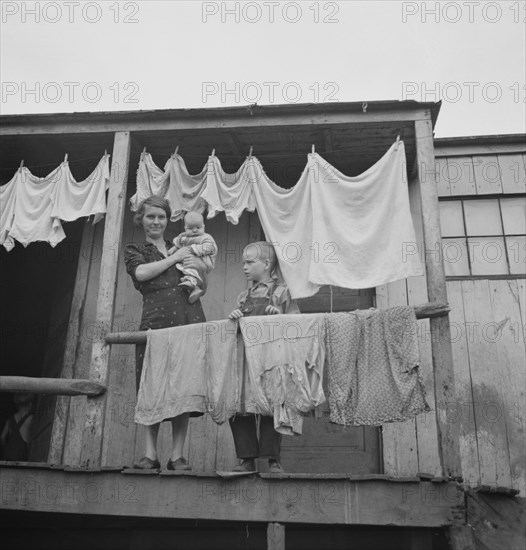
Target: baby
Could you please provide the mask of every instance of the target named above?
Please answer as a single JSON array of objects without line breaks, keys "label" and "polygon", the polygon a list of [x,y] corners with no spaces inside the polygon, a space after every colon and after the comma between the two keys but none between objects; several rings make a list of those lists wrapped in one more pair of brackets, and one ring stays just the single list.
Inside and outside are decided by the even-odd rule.
[{"label": "baby", "polygon": [[192,254],[201,258],[206,266],[206,271],[201,271],[191,268],[185,268],[182,263],[177,263],[176,266],[184,275],[181,280],[180,286],[186,287],[190,291],[189,300],[190,304],[196,302],[205,292],[207,280],[207,275],[215,266],[215,260],[217,253],[217,246],[212,236],[204,232],[205,228],[203,217],[200,213],[190,211],[184,216],[185,232],[177,236],[173,241],[174,247],[170,250],[170,254],[183,247],[189,247]]}]

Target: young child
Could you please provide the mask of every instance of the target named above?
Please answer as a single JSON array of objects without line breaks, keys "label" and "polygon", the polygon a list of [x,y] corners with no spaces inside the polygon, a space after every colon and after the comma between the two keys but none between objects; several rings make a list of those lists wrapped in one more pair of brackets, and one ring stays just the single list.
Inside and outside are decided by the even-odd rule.
[{"label": "young child", "polygon": [[173,241],[174,247],[170,249],[169,254],[173,254],[177,250],[183,247],[190,247],[191,253],[201,258],[206,265],[206,271],[199,271],[195,269],[187,269],[180,263],[176,264],[177,267],[184,275],[181,280],[180,286],[186,287],[190,293],[188,302],[192,303],[196,302],[205,292],[207,284],[207,275],[215,266],[215,260],[217,253],[217,246],[212,236],[204,232],[205,228],[203,216],[196,212],[189,212],[184,216],[185,227],[185,231],[176,237]]},{"label": "young child", "polygon": [[[243,269],[246,277],[251,283],[250,288],[239,295],[236,307],[228,317],[234,321],[244,316],[300,313],[296,301],[292,300],[287,286],[271,277],[276,265],[276,256],[273,246],[267,242],[255,242],[246,246],[243,252]],[[237,457],[242,461],[233,470],[239,472],[249,472],[256,471],[255,464],[255,458],[268,458],[271,473],[284,473],[280,461],[281,434],[275,431],[273,417],[260,415],[260,427],[259,442],[257,437],[256,414],[243,415],[238,414],[230,420],[230,424],[234,440]]]}]

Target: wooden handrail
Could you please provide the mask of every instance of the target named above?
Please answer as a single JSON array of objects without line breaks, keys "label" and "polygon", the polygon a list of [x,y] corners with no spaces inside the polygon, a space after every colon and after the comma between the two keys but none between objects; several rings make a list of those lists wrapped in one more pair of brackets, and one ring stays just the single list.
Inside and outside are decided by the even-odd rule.
[{"label": "wooden handrail", "polygon": [[106,386],[86,379],[41,378],[14,376],[0,376],[0,392],[17,392],[41,394],[62,395],[67,395],[71,396],[82,395],[93,397],[100,395],[106,392]]},{"label": "wooden handrail", "polygon": [[[106,343],[111,344],[137,344],[146,343],[147,339],[147,331],[132,331],[128,332],[122,332],[108,333],[105,338]],[[430,302],[425,304],[414,306],[415,315],[417,319],[432,318],[447,315],[450,310],[449,305],[436,302]]]}]

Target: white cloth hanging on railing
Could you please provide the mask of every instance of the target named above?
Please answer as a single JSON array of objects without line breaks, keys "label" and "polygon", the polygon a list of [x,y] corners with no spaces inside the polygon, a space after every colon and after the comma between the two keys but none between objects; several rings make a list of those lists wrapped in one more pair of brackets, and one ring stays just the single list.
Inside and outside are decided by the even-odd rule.
[{"label": "white cloth hanging on railing", "polygon": [[423,266],[417,255],[404,255],[404,247],[416,242],[409,204],[408,187],[405,175],[406,165],[404,143],[394,144],[376,164],[356,177],[345,176],[316,153],[309,154],[307,164],[297,184],[291,189],[280,188],[267,177],[257,159],[251,159],[252,179],[258,183],[252,186],[261,223],[268,241],[273,242],[284,279],[294,299],[312,296],[324,285],[333,285],[352,289],[371,288],[411,276],[424,274]]},{"label": "white cloth hanging on railing", "polygon": [[26,246],[32,242],[43,241],[54,247],[66,237],[60,220],[73,221],[79,218],[94,215],[94,223],[100,220],[106,211],[105,193],[109,185],[109,156],[104,154],[93,173],[85,180],[78,182],[73,178],[67,161],[63,162],[47,176],[42,178],[33,175],[27,167],[19,168],[13,178],[6,184],[0,188],[0,242],[9,252],[14,246],[15,240]]}]

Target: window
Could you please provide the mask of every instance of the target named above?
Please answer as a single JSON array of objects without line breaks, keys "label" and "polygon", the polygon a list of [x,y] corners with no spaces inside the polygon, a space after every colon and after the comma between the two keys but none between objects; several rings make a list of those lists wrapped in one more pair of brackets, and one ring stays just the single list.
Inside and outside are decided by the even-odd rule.
[{"label": "window", "polygon": [[445,200],[440,202],[440,221],[443,240],[443,253],[446,276],[453,277],[504,275],[526,275],[526,197],[511,197],[507,198]]}]

